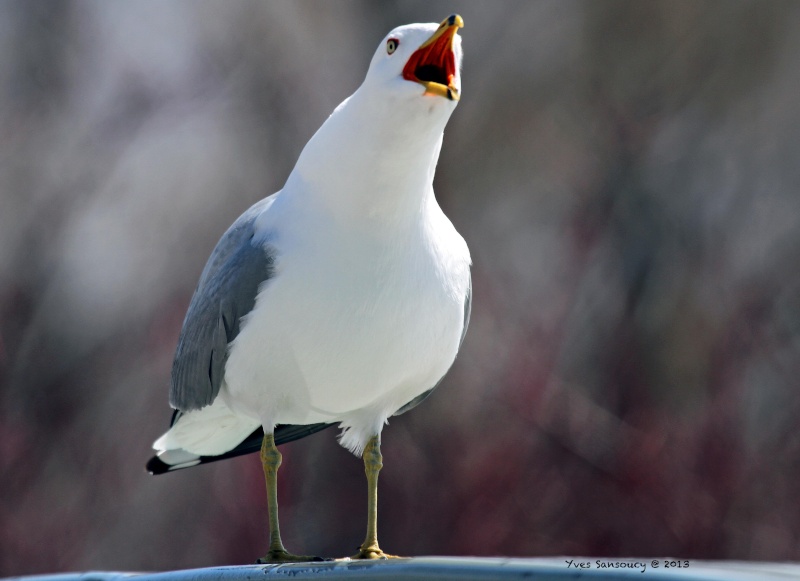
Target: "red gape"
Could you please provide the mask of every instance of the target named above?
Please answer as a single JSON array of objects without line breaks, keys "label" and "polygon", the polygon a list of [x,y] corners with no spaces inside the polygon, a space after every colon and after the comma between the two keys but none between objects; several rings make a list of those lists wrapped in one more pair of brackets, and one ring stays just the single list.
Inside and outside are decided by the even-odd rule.
[{"label": "red gape", "polygon": [[455,73],[456,66],[452,46],[453,38],[458,29],[458,26],[450,26],[430,42],[423,45],[411,55],[403,70],[403,79],[414,81],[432,81],[447,86],[451,86]]}]

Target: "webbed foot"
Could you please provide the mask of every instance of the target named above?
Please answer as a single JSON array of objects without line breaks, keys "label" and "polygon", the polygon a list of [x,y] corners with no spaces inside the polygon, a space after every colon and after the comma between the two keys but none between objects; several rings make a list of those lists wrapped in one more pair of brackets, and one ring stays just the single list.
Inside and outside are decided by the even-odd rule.
[{"label": "webbed foot", "polygon": [[401,557],[384,553],[377,544],[366,546],[366,547],[362,545],[357,553],[350,558],[352,559],[396,559]]},{"label": "webbed foot", "polygon": [[263,557],[259,558],[256,562],[256,564],[269,564],[284,563],[307,562],[320,562],[325,560],[317,556],[301,555],[296,555],[289,553],[282,549],[278,550],[271,550]]}]

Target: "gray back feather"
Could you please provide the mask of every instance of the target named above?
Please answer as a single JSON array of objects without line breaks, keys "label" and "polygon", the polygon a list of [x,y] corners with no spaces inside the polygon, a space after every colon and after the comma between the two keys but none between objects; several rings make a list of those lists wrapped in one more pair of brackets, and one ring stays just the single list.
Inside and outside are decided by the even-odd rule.
[{"label": "gray back feather", "polygon": [[260,243],[253,244],[254,223],[257,216],[273,202],[275,194],[256,203],[236,220],[218,242],[203,271],[187,312],[179,339],[173,365],[169,404],[183,412],[202,408],[212,403],[219,392],[228,355],[228,345],[239,333],[241,318],[252,310],[260,285],[274,275],[274,253]]}]

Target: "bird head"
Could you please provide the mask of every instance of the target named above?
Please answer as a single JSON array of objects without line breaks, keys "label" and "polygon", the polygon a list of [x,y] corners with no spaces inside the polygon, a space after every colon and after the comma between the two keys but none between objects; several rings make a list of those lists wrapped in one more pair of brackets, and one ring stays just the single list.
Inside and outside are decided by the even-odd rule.
[{"label": "bird head", "polygon": [[455,103],[460,98],[461,82],[460,70],[462,59],[461,39],[456,32],[463,26],[463,19],[455,13],[440,23],[412,24],[398,27],[387,34],[378,47],[372,59],[365,82],[373,86],[381,86],[393,95],[408,99],[441,99]]},{"label": "bird head", "polygon": [[316,196],[329,195],[333,212],[362,216],[411,216],[420,206],[420,200],[430,192],[442,142],[444,129],[460,98],[462,50],[458,29],[464,26],[462,18],[455,13],[439,24],[411,24],[395,28],[383,38],[372,59],[364,81],[354,93],[340,104],[304,148],[290,179],[298,178],[305,184],[314,184]]}]

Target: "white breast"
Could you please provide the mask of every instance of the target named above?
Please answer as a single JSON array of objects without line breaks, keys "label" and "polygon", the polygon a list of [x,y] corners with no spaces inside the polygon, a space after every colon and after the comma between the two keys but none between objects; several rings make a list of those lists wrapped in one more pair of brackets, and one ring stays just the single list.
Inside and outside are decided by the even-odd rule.
[{"label": "white breast", "polygon": [[234,411],[259,419],[265,425],[283,423],[343,422],[345,426],[368,431],[380,428],[386,418],[404,404],[430,388],[443,376],[455,358],[463,328],[464,302],[468,285],[469,256],[466,245],[432,198],[425,215],[405,226],[364,224],[357,230],[308,219],[305,229],[296,227],[300,218],[294,215],[292,231],[304,234],[292,237],[279,233],[268,240],[278,251],[276,276],[261,289],[254,309],[246,318],[229,352],[223,396]]}]

